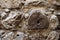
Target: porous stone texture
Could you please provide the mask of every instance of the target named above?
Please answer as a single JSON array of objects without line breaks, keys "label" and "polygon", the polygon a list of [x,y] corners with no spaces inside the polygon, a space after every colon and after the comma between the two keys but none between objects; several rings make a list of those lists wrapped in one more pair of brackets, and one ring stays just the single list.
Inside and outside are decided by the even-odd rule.
[{"label": "porous stone texture", "polygon": [[0,0],[0,6],[3,8],[14,8],[19,7],[19,6],[22,2],[22,0]]},{"label": "porous stone texture", "polygon": [[0,0],[0,40],[60,40],[60,0]]},{"label": "porous stone texture", "polygon": [[59,36],[59,34],[55,31],[51,31],[53,32],[49,32],[51,33],[49,34],[47,39],[45,40],[58,40]]}]

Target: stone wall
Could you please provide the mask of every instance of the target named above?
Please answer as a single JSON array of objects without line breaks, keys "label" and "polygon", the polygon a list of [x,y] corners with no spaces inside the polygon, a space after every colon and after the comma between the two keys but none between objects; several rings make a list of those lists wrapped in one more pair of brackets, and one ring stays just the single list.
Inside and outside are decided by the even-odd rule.
[{"label": "stone wall", "polygon": [[60,33],[60,0],[0,0],[0,40],[60,40],[60,35],[59,37]]}]

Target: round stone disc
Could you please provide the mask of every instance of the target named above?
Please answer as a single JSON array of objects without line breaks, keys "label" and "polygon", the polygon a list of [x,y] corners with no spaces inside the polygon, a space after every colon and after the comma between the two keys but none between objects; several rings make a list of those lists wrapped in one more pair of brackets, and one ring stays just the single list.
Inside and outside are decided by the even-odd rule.
[{"label": "round stone disc", "polygon": [[43,29],[48,28],[49,24],[49,22],[47,16],[44,15],[39,12],[34,12],[36,13],[33,13],[30,17],[28,21],[28,26],[29,24],[28,29],[37,30],[35,29],[39,30],[37,29]]}]

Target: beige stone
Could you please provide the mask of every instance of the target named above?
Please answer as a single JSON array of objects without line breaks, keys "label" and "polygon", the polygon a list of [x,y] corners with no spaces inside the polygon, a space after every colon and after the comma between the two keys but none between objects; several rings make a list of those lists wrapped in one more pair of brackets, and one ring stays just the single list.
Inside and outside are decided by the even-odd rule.
[{"label": "beige stone", "polygon": [[0,0],[0,6],[3,8],[15,8],[19,7],[19,4],[21,4],[21,0]]}]

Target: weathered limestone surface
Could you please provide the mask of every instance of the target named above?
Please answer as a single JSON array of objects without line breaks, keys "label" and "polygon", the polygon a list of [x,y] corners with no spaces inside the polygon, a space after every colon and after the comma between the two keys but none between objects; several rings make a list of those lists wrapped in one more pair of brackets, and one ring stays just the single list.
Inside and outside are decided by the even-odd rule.
[{"label": "weathered limestone surface", "polygon": [[0,0],[0,40],[60,40],[60,0]]},{"label": "weathered limestone surface", "polygon": [[20,6],[18,5],[20,5],[22,1],[20,0],[0,0],[0,6],[4,8],[15,8]]}]

